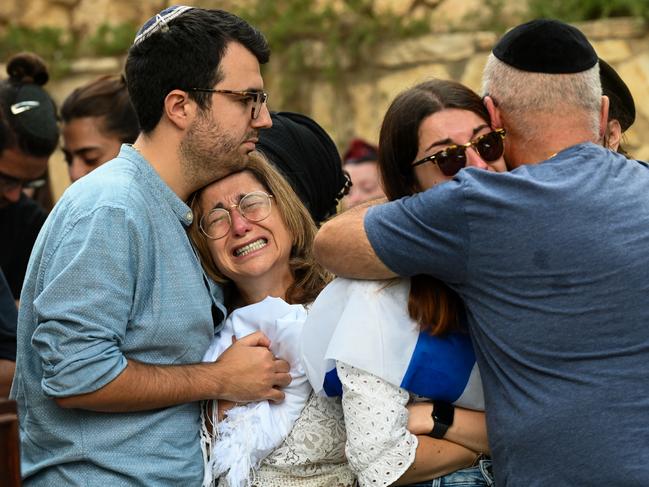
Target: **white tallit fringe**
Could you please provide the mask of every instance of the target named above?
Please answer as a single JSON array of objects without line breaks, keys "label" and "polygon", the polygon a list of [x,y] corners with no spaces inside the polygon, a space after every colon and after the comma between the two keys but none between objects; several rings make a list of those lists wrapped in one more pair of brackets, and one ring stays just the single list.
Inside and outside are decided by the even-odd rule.
[{"label": "white tallit fringe", "polygon": [[[201,404],[201,420],[200,441],[204,467],[204,475],[202,483],[202,487],[211,487],[215,485],[215,479],[213,474],[214,448],[213,433],[216,422],[216,412],[218,409],[218,401],[206,401]],[[212,410],[212,414],[208,419],[208,411],[211,404]]]},{"label": "white tallit fringe", "polygon": [[231,336],[241,338],[260,329],[271,341],[271,350],[276,356],[286,359],[290,364],[291,384],[283,389],[286,398],[279,404],[263,401],[234,407],[227,414],[226,418],[217,424],[216,428],[209,427],[216,421],[217,407],[215,400],[211,420],[206,422],[204,408],[201,415],[203,420],[201,440],[205,444],[203,453],[205,469],[203,487],[212,486],[217,478],[224,476],[229,487],[248,487],[252,484],[256,470],[265,457],[281,444],[288,435],[312,392],[299,358],[299,339],[306,316],[306,309],[300,305],[290,305],[278,298],[269,297],[261,302],[235,310],[228,318],[221,332],[216,336],[205,355],[204,360],[213,361],[232,343]]},{"label": "white tallit fringe", "polygon": [[[229,411],[226,418],[217,425],[217,435],[214,448],[215,454],[212,469],[214,477],[226,476],[227,484],[231,487],[250,487],[253,482],[254,472],[258,469],[261,462],[278,446],[278,440],[282,441],[286,435],[276,431],[269,430],[268,417],[267,402],[259,402],[236,407]],[[280,428],[288,434],[286,421],[285,417]]]}]

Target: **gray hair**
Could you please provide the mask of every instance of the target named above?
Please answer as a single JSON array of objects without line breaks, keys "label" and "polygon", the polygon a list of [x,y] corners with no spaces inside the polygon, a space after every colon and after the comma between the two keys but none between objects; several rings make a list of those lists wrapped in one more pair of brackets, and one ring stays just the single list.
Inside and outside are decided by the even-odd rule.
[{"label": "gray hair", "polygon": [[595,138],[599,138],[599,126],[602,92],[598,64],[585,71],[572,74],[554,74],[527,72],[511,67],[498,59],[491,53],[487,61],[483,75],[483,95],[490,95],[517,130],[524,131],[531,137],[538,129],[538,125],[535,121],[536,115],[543,114],[556,116],[569,115],[581,112],[585,117]]}]

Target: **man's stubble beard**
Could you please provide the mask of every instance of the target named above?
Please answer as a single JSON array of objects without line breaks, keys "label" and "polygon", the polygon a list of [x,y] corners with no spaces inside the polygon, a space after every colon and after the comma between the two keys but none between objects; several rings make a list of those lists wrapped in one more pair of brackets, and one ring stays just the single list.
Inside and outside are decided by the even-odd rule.
[{"label": "man's stubble beard", "polygon": [[240,145],[242,141],[254,137],[254,133],[246,134],[244,139],[236,141],[220,130],[218,125],[205,117],[200,116],[188,131],[181,143],[179,149],[184,178],[191,187],[198,189],[212,182],[220,179],[230,174],[245,169],[248,163],[248,155],[240,153]]}]

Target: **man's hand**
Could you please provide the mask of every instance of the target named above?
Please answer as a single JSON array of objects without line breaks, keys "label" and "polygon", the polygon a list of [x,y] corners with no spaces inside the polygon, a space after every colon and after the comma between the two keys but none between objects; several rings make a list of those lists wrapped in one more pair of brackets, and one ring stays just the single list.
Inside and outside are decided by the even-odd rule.
[{"label": "man's hand", "polygon": [[285,394],[278,388],[287,386],[292,380],[289,373],[290,365],[286,361],[275,358],[269,349],[270,341],[262,332],[256,332],[237,341],[220,356],[216,363],[221,386],[218,399],[224,399],[237,402],[245,402],[263,400],[282,401]]}]

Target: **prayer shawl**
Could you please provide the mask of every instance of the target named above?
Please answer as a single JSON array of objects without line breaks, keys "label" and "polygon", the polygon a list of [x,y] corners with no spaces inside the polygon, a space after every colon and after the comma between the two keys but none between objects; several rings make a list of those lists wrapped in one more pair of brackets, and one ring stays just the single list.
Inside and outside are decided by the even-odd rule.
[{"label": "prayer shawl", "polygon": [[[208,445],[204,450],[205,463],[204,486],[212,485],[216,478],[223,475],[230,487],[249,485],[254,477],[254,471],[266,456],[279,446],[288,435],[306,403],[311,391],[299,359],[299,339],[306,316],[306,309],[300,305],[290,305],[278,298],[268,297],[261,302],[235,310],[228,317],[223,328],[214,338],[203,359],[204,363],[215,361],[232,343],[232,335],[239,339],[257,331],[263,332],[271,341],[271,350],[275,356],[282,358],[290,363],[291,384],[283,389],[285,400],[278,404],[264,401],[233,407],[227,414],[226,418],[217,424],[214,437],[208,432],[203,420],[202,441]],[[216,415],[216,401],[214,401],[214,418]]]},{"label": "prayer shawl", "polygon": [[410,279],[387,281],[360,281],[337,278],[327,286],[312,305],[302,335],[302,362],[308,378],[316,392],[330,396],[342,395],[342,388],[336,372],[336,360],[363,370],[416,395],[435,400],[443,400],[469,409],[484,410],[484,401],[481,381],[469,335],[465,333],[452,333],[442,336],[434,336],[419,330],[419,325],[410,318],[407,308]]}]

